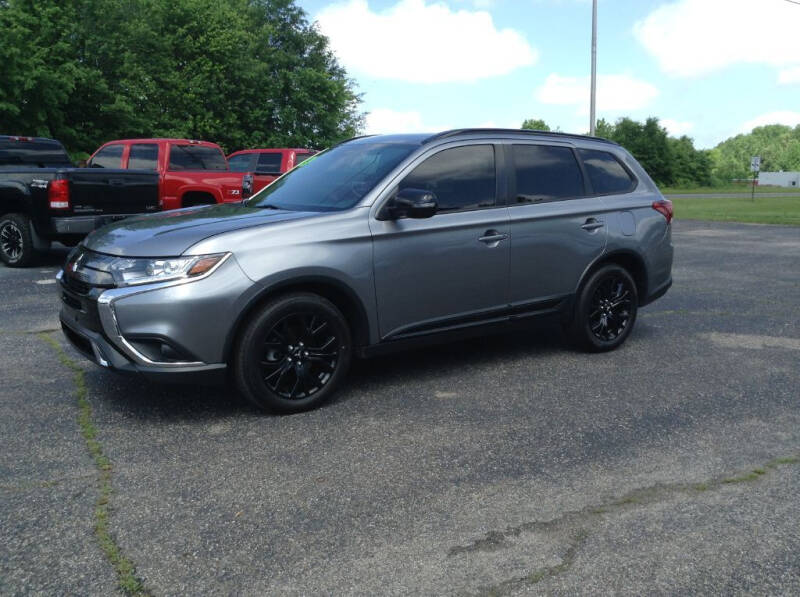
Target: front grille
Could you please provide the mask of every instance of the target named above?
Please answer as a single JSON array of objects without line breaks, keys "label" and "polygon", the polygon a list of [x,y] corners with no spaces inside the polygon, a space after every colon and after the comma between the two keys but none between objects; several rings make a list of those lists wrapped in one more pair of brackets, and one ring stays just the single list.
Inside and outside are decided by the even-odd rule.
[{"label": "front grille", "polygon": [[62,279],[61,300],[64,307],[62,310],[62,317],[66,317],[68,321],[76,324],[93,332],[102,333],[103,329],[99,316],[97,305],[97,300],[98,292],[92,292],[92,286],[86,293],[78,292],[66,283],[66,276]]},{"label": "front grille", "polygon": [[69,272],[65,272],[63,279],[66,287],[76,293],[83,295],[88,295],[92,288],[92,285],[80,280]]},{"label": "front grille", "polygon": [[77,350],[90,358],[94,359],[94,352],[90,341],[84,337],[78,334],[62,323],[62,329],[64,334],[70,342]]}]

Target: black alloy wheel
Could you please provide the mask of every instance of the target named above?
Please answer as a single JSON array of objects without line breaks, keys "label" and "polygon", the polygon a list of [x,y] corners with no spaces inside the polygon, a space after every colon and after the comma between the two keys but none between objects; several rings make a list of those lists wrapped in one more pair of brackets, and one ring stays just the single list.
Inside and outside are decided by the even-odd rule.
[{"label": "black alloy wheel", "polygon": [[275,394],[287,400],[300,400],[311,396],[322,389],[331,379],[340,358],[339,342],[334,326],[325,313],[321,313],[311,310],[290,313],[275,323],[267,333],[263,347],[263,358],[260,363],[264,381]]},{"label": "black alloy wheel", "polygon": [[623,343],[631,332],[636,319],[638,303],[638,294],[635,282],[629,273],[621,266],[611,264],[602,267],[592,274],[582,287],[578,295],[573,320],[568,331],[574,342],[582,348],[595,352],[613,350]]},{"label": "black alloy wheel", "polygon": [[591,331],[597,339],[603,342],[612,342],[624,333],[631,321],[633,289],[629,283],[629,279],[620,275],[610,274],[602,280],[595,290],[590,302],[591,310],[589,317],[589,324]]},{"label": "black alloy wheel", "polygon": [[34,256],[33,241],[30,229],[30,223],[28,217],[22,214],[8,214],[0,216],[0,260],[10,267],[23,267],[29,265],[32,261]]},{"label": "black alloy wheel", "polygon": [[269,302],[247,322],[236,346],[232,371],[240,391],[253,404],[261,409],[286,413],[303,411],[319,405],[334,392],[346,374],[352,355],[350,331],[347,323],[339,310],[329,301],[320,296],[308,293],[291,293]]}]

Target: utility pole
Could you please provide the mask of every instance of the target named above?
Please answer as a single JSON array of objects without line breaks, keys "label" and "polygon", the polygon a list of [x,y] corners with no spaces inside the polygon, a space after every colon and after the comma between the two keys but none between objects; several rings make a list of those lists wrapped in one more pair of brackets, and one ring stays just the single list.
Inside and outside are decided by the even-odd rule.
[{"label": "utility pole", "polygon": [[590,135],[595,137],[596,131],[596,86],[597,80],[596,65],[597,43],[597,0],[593,0],[592,21],[591,67],[590,117]]}]

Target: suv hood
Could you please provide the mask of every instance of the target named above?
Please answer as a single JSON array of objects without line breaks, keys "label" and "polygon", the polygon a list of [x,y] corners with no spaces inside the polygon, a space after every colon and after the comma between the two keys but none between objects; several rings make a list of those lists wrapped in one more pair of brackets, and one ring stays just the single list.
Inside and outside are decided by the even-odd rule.
[{"label": "suv hood", "polygon": [[179,256],[195,244],[207,238],[227,232],[316,216],[317,212],[299,212],[245,207],[239,204],[221,204],[212,206],[187,208],[149,215],[128,218],[105,226],[91,233],[81,244],[93,251],[124,257],[156,257]]}]

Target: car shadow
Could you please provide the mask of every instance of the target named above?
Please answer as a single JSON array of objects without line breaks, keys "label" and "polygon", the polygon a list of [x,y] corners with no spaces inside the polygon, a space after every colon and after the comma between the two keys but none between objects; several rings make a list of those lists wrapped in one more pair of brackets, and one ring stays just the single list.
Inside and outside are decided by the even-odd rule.
[{"label": "car shadow", "polygon": [[[523,331],[510,332],[455,342],[443,343],[372,358],[355,360],[345,383],[333,399],[319,408],[327,409],[348,403],[367,389],[374,393],[401,384],[412,383],[449,375],[458,370],[480,368],[492,363],[512,360],[528,356],[533,357],[571,349],[557,324],[544,321]],[[91,393],[102,410],[108,409],[143,420],[170,420],[197,421],[238,416],[280,416],[261,412],[242,399],[231,383],[225,387],[211,387],[199,385],[166,385],[149,382],[139,377],[122,375],[94,367],[87,371],[86,378]]]}]

